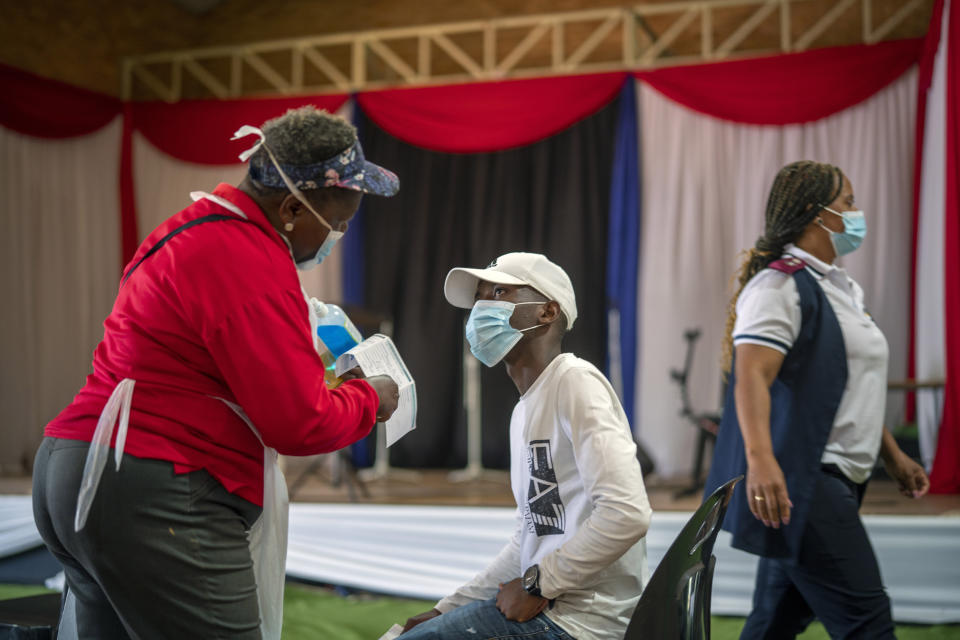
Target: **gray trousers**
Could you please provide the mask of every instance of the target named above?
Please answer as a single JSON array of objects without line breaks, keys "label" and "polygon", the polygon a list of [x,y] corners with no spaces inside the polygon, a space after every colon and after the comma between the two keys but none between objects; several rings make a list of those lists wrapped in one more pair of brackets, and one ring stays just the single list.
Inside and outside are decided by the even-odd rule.
[{"label": "gray trousers", "polygon": [[175,475],[172,463],[124,455],[119,472],[110,455],[84,529],[74,533],[74,518],[78,493],[89,442],[45,437],[36,456],[33,479],[33,505],[35,521],[45,544],[64,567],[67,586],[75,601],[78,638],[118,639],[205,638],[260,639],[259,610],[247,532],[260,514],[262,508],[229,492],[205,470]]}]

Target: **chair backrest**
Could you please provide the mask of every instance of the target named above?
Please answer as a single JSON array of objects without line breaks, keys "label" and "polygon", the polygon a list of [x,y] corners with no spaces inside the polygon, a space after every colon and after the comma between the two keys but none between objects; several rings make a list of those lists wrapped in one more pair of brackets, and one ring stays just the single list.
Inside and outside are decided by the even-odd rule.
[{"label": "chair backrest", "polygon": [[710,602],[715,558],[712,551],[735,486],[744,476],[738,476],[717,489],[703,503],[686,524],[663,557],[646,586],[628,625],[624,640],[710,640]]}]

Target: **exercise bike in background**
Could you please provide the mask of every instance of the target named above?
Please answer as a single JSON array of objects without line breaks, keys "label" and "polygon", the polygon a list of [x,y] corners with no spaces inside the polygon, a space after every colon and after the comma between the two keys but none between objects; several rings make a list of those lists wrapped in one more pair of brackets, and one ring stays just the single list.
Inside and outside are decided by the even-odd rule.
[{"label": "exercise bike in background", "polygon": [[671,369],[670,374],[671,379],[678,384],[681,398],[681,404],[680,415],[687,419],[697,429],[697,440],[694,452],[694,465],[689,486],[676,492],[675,497],[683,497],[695,494],[703,487],[704,481],[702,476],[704,468],[704,460],[708,441],[712,452],[721,418],[720,412],[699,413],[694,411],[689,396],[688,381],[692,366],[694,347],[701,334],[700,329],[689,329],[683,334],[687,347],[683,370]]}]

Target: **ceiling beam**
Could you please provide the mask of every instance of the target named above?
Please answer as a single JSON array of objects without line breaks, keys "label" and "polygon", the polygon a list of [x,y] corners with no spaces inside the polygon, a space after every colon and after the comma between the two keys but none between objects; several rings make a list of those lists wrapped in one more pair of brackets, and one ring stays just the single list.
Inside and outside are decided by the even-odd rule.
[{"label": "ceiling beam", "polygon": [[[874,0],[672,0],[648,4],[384,29],[147,54],[121,60],[122,99],[144,98],[170,101],[201,97],[225,98],[262,93],[264,79],[271,94],[350,92],[393,86],[419,86],[455,82],[649,68],[805,50],[837,26],[843,14],[860,3],[862,27],[853,39],[849,28],[842,33],[849,41],[871,44],[893,36],[902,37],[904,30],[897,31],[909,18],[930,10],[934,0],[904,0],[897,10],[874,28]],[[773,49],[750,49],[751,35],[778,10],[779,34]],[[793,38],[794,12],[799,4],[829,7],[803,34]],[[400,57],[394,41],[415,40],[415,59]],[[307,64],[326,78],[319,84],[306,81]],[[724,19],[733,12],[747,13],[733,29]],[[435,47],[455,64],[437,65]],[[184,96],[183,73],[199,81],[188,85],[190,95]],[[289,67],[266,62],[288,54]],[[169,69],[169,84],[158,78],[156,70]],[[576,33],[588,34],[574,47],[569,38]],[[370,54],[383,61],[383,65],[368,66]]]}]

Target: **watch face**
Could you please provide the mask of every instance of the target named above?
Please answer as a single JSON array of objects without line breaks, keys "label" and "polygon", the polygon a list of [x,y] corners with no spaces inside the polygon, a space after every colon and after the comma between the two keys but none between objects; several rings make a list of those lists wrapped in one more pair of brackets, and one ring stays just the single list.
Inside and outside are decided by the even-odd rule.
[{"label": "watch face", "polygon": [[539,574],[537,565],[533,565],[525,571],[523,578],[523,588],[528,591],[537,585],[538,575]]}]

